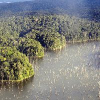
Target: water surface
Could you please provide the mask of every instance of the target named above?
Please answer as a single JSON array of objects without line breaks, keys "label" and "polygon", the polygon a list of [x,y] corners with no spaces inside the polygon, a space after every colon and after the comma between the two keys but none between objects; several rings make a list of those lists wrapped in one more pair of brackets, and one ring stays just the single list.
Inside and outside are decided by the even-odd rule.
[{"label": "water surface", "polygon": [[35,76],[29,80],[21,83],[19,84],[1,84],[0,82],[0,100],[99,100],[99,85],[98,83],[100,80],[100,42],[91,42],[91,43],[71,44],[67,45],[64,49],[58,52],[47,52],[45,53],[45,57],[42,59],[38,59],[33,62],[33,65],[35,69]]}]

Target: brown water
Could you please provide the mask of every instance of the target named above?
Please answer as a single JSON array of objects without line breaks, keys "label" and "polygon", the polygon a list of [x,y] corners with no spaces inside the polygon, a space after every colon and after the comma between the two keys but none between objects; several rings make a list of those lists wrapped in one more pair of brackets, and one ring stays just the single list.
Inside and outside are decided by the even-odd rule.
[{"label": "brown water", "polygon": [[71,44],[67,45],[64,49],[60,51],[55,53],[53,52],[46,52],[44,58],[39,60],[35,60],[33,63],[35,70],[35,76],[29,80],[26,81],[19,84],[2,84],[1,82],[0,87],[0,100],[100,100],[99,95],[99,86],[98,82],[100,81],[100,68],[99,70],[100,64],[100,42],[90,42],[92,43]]}]

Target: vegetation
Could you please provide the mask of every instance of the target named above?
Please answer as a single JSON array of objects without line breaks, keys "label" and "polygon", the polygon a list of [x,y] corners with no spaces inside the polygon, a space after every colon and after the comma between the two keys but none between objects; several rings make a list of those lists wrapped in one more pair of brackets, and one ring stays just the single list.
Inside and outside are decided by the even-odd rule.
[{"label": "vegetation", "polygon": [[[39,13],[29,12],[29,10],[26,14],[26,12],[13,15],[12,15],[9,17],[4,17],[6,18],[1,17],[0,20],[0,80],[22,80],[32,76],[34,73],[32,66],[29,62],[28,58],[25,56],[42,57],[44,56],[44,51],[45,49],[50,50],[57,50],[63,48],[66,44],[66,42],[78,42],[94,40],[100,40],[100,24],[99,20],[98,23],[96,20],[92,21],[85,19],[78,18],[74,16],[70,16],[66,14],[48,13]],[[2,12],[0,13],[1,15],[2,13]]]},{"label": "vegetation", "polygon": [[[52,33],[48,34],[50,33],[44,34],[40,34],[42,35],[38,37],[38,42],[39,40],[41,44],[46,48],[50,50],[55,50],[60,49],[65,46],[66,42],[65,37],[61,35],[60,34],[55,32],[56,33]],[[46,32],[45,31],[45,33],[46,33]]]},{"label": "vegetation", "polygon": [[[3,43],[3,45],[6,44],[11,46],[12,44],[14,45],[18,44],[18,40],[24,37],[27,39],[27,38],[32,39],[39,41],[42,45],[43,46],[48,48],[49,42],[44,42],[51,40],[50,37],[54,40],[56,40],[52,38],[58,37],[57,38],[64,36],[67,41],[77,41],[82,40],[99,39],[100,37],[100,24],[99,22],[91,21],[84,19],[77,18],[75,17],[71,17],[67,15],[43,14],[37,15],[38,14],[34,15],[28,15],[24,17],[25,16],[13,16],[6,19],[1,18],[0,21],[0,36],[5,37],[3,42],[7,42],[8,43]],[[5,41],[5,40],[9,40],[10,41]]]},{"label": "vegetation", "polygon": [[32,39],[23,39],[25,40],[21,42],[19,48],[21,52],[22,52],[28,56],[41,57],[45,56],[44,55],[44,49],[41,45],[40,42],[37,41]]},{"label": "vegetation", "polygon": [[6,47],[0,47],[0,80],[15,80],[20,81],[24,79],[28,78],[34,75],[34,72],[32,66],[29,62],[28,58],[23,54],[16,50],[16,48]]}]

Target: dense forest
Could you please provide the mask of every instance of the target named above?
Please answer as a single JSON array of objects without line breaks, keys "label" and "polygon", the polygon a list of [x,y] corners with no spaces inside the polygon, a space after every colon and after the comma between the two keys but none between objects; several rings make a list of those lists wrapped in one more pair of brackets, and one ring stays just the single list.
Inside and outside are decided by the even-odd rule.
[{"label": "dense forest", "polygon": [[[0,21],[0,25],[1,45],[16,46],[18,47],[19,44],[23,44],[20,42],[23,42],[29,39],[32,39],[38,41],[42,46],[47,48],[50,49],[53,44],[52,40],[55,43],[59,43],[60,45],[60,42],[64,42],[64,37],[67,41],[82,40],[99,39],[100,37],[100,23],[98,22],[93,21],[89,21],[86,19],[81,19],[74,16],[72,17],[65,14],[61,15],[62,14],[32,14],[34,15],[18,16],[14,16],[5,18],[1,18]],[[56,42],[56,37],[58,41]],[[3,38],[4,37],[6,38]],[[5,43],[2,43],[3,42]]]},{"label": "dense forest", "polygon": [[34,73],[33,68],[32,70],[32,65],[30,64],[28,59],[25,55],[21,53],[17,50],[15,49],[17,48],[5,47],[0,47],[0,80],[10,80],[14,81],[15,80],[20,81],[27,78],[32,76]]},{"label": "dense forest", "polygon": [[73,16],[65,14],[60,14],[49,13],[27,12],[15,14],[8,17],[9,16],[4,17],[0,17],[0,80],[22,80],[32,76],[33,74],[34,76],[34,71],[31,64],[29,62],[28,57],[30,56],[38,58],[39,57],[43,57],[44,55],[44,51],[47,50],[57,50],[62,48],[69,42],[81,42],[93,40],[100,40],[100,24],[98,21],[90,20],[84,18],[80,18]]},{"label": "dense forest", "polygon": [[8,16],[6,15],[11,16],[12,14],[16,14],[15,15],[19,13],[20,12],[30,12],[32,11],[40,13],[41,12],[47,12],[55,14],[59,13],[62,14],[67,14],[80,17],[83,18],[88,18],[89,20],[93,20],[100,21],[100,8],[99,10],[100,5],[100,1],[98,0],[76,0],[78,1],[74,0],[34,0],[30,1],[22,2],[4,3],[0,3],[0,16]]},{"label": "dense forest", "polygon": [[100,8],[99,10],[100,5],[100,1],[98,0],[33,0],[27,1],[27,0],[24,2],[14,2],[13,0],[13,3],[0,3],[0,17],[3,16],[3,17],[6,16],[16,15],[16,14],[18,15],[21,11],[21,13],[28,12],[28,13],[32,12],[41,13],[39,12],[45,13],[60,14],[66,14],[79,17],[83,18],[87,18],[88,20],[92,20],[99,21],[100,23]]}]

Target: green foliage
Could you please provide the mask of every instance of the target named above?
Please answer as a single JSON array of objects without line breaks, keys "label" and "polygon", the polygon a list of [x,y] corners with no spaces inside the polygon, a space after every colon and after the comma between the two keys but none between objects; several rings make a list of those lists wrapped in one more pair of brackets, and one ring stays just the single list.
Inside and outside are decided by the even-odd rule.
[{"label": "green foliage", "polygon": [[42,57],[44,56],[44,48],[51,50],[55,50],[60,49],[65,46],[66,42],[67,41],[71,41],[98,40],[100,39],[100,23],[98,22],[93,21],[89,21],[85,19],[75,18],[77,17],[71,17],[67,15],[43,14],[33,14],[35,15],[28,14],[30,15],[22,16],[15,16],[4,18],[0,18],[0,47],[1,45],[0,52],[0,81],[1,79],[6,80],[22,80],[34,74],[32,67],[29,62],[28,59],[24,54],[28,55],[27,56]]},{"label": "green foliage", "polygon": [[21,42],[20,46],[19,47],[21,52],[22,52],[28,56],[41,57],[45,56],[44,55],[44,49],[41,45],[40,42],[37,41],[33,39],[25,39],[25,41]]},{"label": "green foliage", "polygon": [[52,33],[50,34],[42,34],[38,39],[43,46],[50,50],[55,50],[60,49],[65,46],[66,42],[65,41],[65,37],[61,35],[58,33]]},{"label": "green foliage", "polygon": [[[5,37],[3,44],[4,45],[12,46],[12,45],[16,46],[18,41],[16,40],[20,37],[25,37],[38,40],[39,37],[41,37],[41,35],[48,35],[54,33],[54,34],[58,33],[64,36],[66,36],[65,37],[67,41],[80,40],[80,39],[82,40],[87,39],[87,40],[91,39],[95,39],[100,38],[100,23],[98,22],[93,21],[89,21],[85,19],[75,18],[77,17],[71,17],[67,15],[58,15],[52,14],[54,15],[46,14],[42,15],[37,14],[39,15],[29,15],[24,17],[22,16],[15,16],[9,17],[6,19],[1,18],[0,21],[0,36]],[[5,41],[6,40],[8,41]]]},{"label": "green foliage", "polygon": [[25,79],[35,74],[34,73],[32,66],[29,62],[28,58],[23,54],[18,51],[14,48],[8,47],[0,47],[0,80],[18,80],[20,81]]}]

